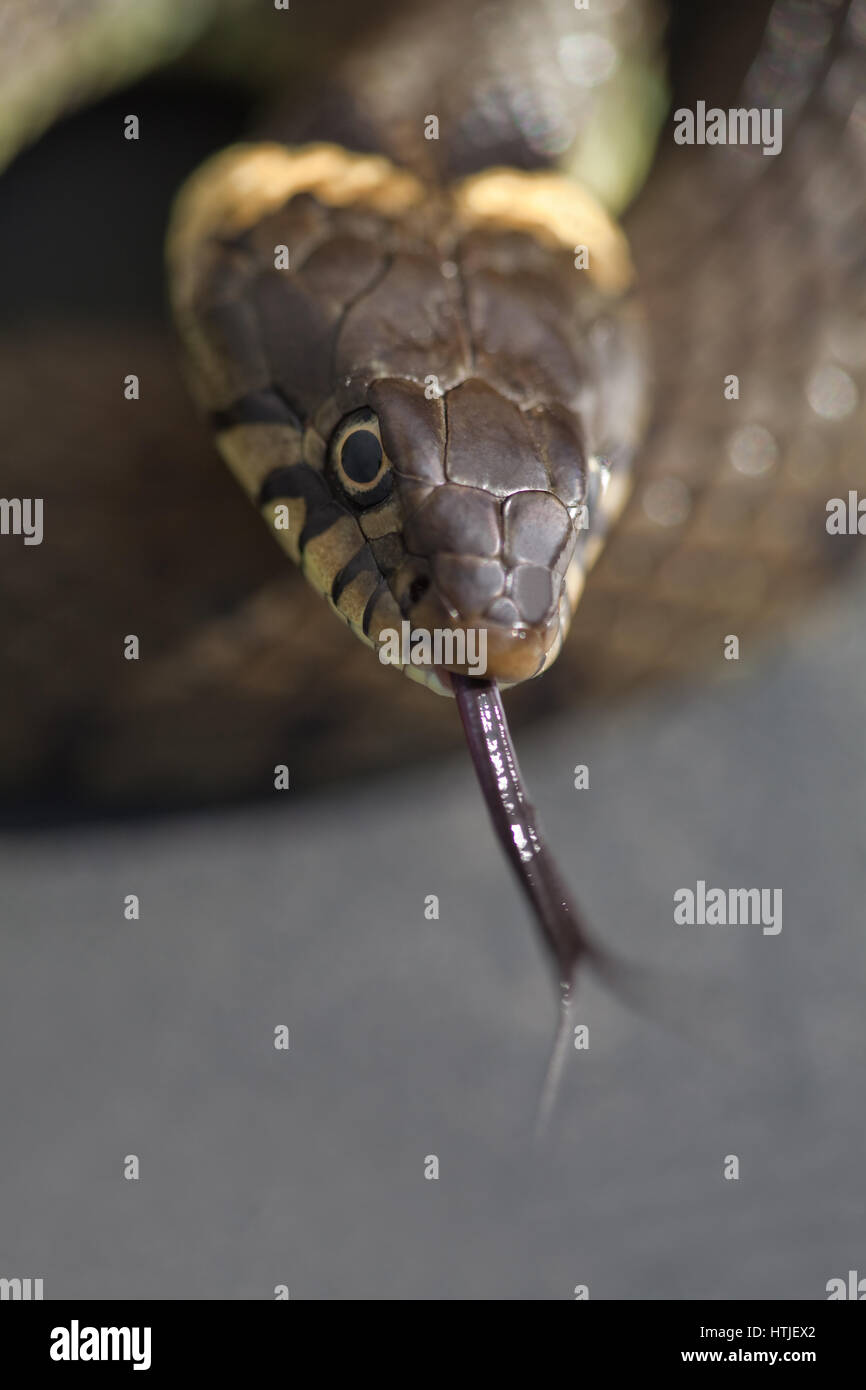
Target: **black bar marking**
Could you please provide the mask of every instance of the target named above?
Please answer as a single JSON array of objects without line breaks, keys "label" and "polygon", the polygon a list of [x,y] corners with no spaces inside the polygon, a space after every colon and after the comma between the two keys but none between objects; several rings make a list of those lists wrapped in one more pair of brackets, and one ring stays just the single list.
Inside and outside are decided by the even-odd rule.
[{"label": "black bar marking", "polygon": [[319,505],[326,500],[331,500],[331,492],[323,476],[304,462],[277,468],[268,474],[262,482],[258,497],[258,505],[261,507],[278,498],[292,498],[303,497],[310,505]]},{"label": "black bar marking", "polygon": [[277,386],[271,386],[240,397],[224,410],[213,412],[209,417],[212,428],[219,433],[238,425],[255,424],[279,424],[293,428],[300,433],[303,427],[300,415]]},{"label": "black bar marking", "polygon": [[376,587],[367,602],[362,619],[362,630],[365,636],[370,637],[370,627],[377,602],[384,592],[388,588],[387,581],[383,578]]},{"label": "black bar marking", "polygon": [[329,498],[328,504],[312,508],[308,505],[306,521],[299,538],[299,548],[302,553],[309,541],[328,530],[334,523],[344,516],[352,515],[344,508]]},{"label": "black bar marking", "polygon": [[258,498],[259,507],[280,498],[304,498],[307,507],[305,524],[299,538],[299,548],[302,552],[310,540],[321,534],[343,516],[352,515],[348,507],[336,501],[325,478],[308,464],[301,463],[274,469],[263,481]]},{"label": "black bar marking", "polygon": [[351,582],[359,575],[365,572],[378,573],[378,567],[369,545],[365,544],[359,549],[337,574],[332,582],[331,593],[332,602],[337,605],[342,594]]}]

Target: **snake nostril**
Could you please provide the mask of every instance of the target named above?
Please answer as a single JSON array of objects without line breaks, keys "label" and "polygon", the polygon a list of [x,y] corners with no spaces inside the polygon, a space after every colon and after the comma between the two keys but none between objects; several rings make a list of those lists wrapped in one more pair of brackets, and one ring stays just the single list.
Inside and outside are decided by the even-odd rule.
[{"label": "snake nostril", "polygon": [[415,606],[425,595],[429,589],[430,585],[430,577],[422,574],[417,576],[410,584],[407,593],[408,602],[410,606]]}]

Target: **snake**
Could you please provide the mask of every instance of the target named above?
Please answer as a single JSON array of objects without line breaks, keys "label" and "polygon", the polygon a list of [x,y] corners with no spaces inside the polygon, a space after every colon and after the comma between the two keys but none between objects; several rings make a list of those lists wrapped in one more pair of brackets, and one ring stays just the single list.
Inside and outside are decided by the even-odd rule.
[{"label": "snake", "polygon": [[[549,858],[520,777],[500,691],[523,721],[589,696],[612,701],[649,678],[723,665],[725,644],[787,621],[856,559],[856,537],[830,534],[827,505],[862,486],[866,345],[866,4],[861,0],[790,0],[718,7],[635,0],[473,0],[374,6],[362,17],[335,3],[299,17],[300,5],[208,0],[4,0],[0,156],[7,161],[71,110],[189,53],[190,71],[241,69],[269,98],[252,132],[213,153],[177,193],[166,228],[167,282],[179,362],[149,332],[93,341],[83,367],[98,374],[122,358],[162,414],[102,398],[77,407],[86,438],[33,444],[30,390],[7,392],[6,414],[27,413],[28,441],[8,451],[23,495],[37,455],[48,520],[62,497],[67,542],[49,538],[42,567],[28,554],[5,579],[17,626],[9,691],[19,695],[3,791],[58,786],[75,805],[111,806],[245,794],[291,739],[293,769],[306,783],[449,746],[461,721],[496,828],[529,899],[568,997],[579,959],[605,963]],[[77,595],[63,679],[46,677],[31,627],[58,583]],[[122,616],[110,583],[113,545],[77,507],[97,489],[126,521]],[[90,447],[94,417],[108,410],[126,437],[128,495],[104,485],[118,458]],[[79,395],[68,342],[58,358],[37,342],[38,388]],[[210,437],[277,542],[265,551],[215,464]],[[117,659],[120,625],[145,629],[149,660],[133,672]],[[711,109],[717,125],[681,140],[682,117]],[[756,114],[749,139],[726,138],[737,112]],[[483,636],[486,666],[479,679],[463,639]],[[448,655],[434,660],[422,639],[448,633]],[[410,643],[386,663],[384,643],[407,629]],[[21,337],[0,347],[11,368]],[[153,442],[170,463],[152,470]],[[770,146],[761,114],[779,123]]]}]

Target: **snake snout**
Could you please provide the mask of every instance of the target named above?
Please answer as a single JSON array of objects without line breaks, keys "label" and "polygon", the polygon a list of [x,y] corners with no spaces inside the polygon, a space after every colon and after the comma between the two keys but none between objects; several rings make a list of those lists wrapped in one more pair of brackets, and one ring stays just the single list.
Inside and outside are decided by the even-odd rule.
[{"label": "snake snout", "polygon": [[[437,653],[433,664],[458,674],[481,675],[509,684],[529,679],[543,670],[558,650],[570,616],[564,596],[565,576],[574,553],[575,531],[567,508],[549,492],[534,489],[516,492],[502,500],[483,489],[447,482],[431,490],[424,503],[408,517],[405,525],[406,561],[392,583],[394,597],[414,633],[429,633]],[[436,649],[435,633],[442,634]]]},{"label": "snake snout", "polygon": [[[473,632],[483,644],[487,676],[510,684],[538,675],[556,656],[571,616],[565,577],[575,556],[578,515],[585,499],[587,463],[579,421],[568,410],[543,403],[522,409],[503,389],[478,377],[471,377],[429,398],[417,383],[381,378],[368,391],[370,406],[376,413],[385,451],[393,466],[394,501],[402,520],[400,568],[387,579],[402,616],[418,631],[452,630],[466,642]],[[458,658],[433,663],[459,674],[480,674]]]},{"label": "snake snout", "polygon": [[537,566],[514,587],[514,575],[508,585],[503,564],[473,557],[448,554],[433,557],[429,564],[407,566],[400,578],[397,600],[414,639],[428,638],[432,664],[453,673],[487,677],[510,685],[533,677],[547,664],[548,656],[561,637],[558,577]]}]

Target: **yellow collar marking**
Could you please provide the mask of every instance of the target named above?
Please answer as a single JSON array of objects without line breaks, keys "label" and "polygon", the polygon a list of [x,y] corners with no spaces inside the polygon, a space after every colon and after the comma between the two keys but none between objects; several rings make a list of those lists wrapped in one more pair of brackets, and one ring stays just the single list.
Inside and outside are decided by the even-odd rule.
[{"label": "yellow collar marking", "polygon": [[[284,205],[294,195],[306,191],[330,206],[359,205],[395,218],[429,201],[429,192],[421,181],[383,156],[355,154],[335,144],[314,144],[291,148],[277,144],[237,144],[209,159],[188,181],[177,200],[168,237],[169,260],[175,264],[207,236],[239,234]],[[559,174],[546,171],[520,171],[503,167],[484,170],[457,183],[451,190],[458,221],[465,226],[522,231],[573,252],[581,245],[588,247],[587,273],[601,290],[619,294],[632,283],[633,271],[626,236],[595,197],[584,187]]]},{"label": "yellow collar marking", "polygon": [[578,246],[585,245],[588,250],[587,272],[600,289],[608,293],[621,293],[631,285],[634,274],[626,236],[596,198],[584,187],[561,175],[546,171],[520,171],[503,167],[488,169],[467,178],[456,186],[454,193],[459,218],[468,226],[482,226],[526,232],[575,253]]},{"label": "yellow collar marking", "polygon": [[174,208],[168,241],[169,258],[173,263],[210,234],[236,235],[255,225],[260,219],[284,206],[296,194],[305,192],[332,206],[356,204],[395,218],[423,201],[428,194],[419,180],[384,157],[354,154],[335,144],[314,144],[291,148],[277,144],[235,144],[210,159],[186,182]]}]

